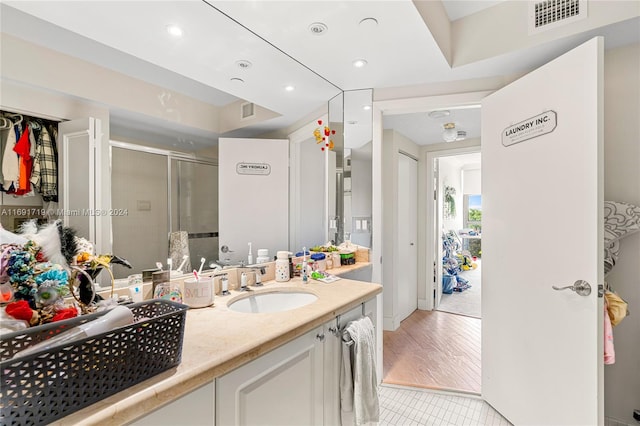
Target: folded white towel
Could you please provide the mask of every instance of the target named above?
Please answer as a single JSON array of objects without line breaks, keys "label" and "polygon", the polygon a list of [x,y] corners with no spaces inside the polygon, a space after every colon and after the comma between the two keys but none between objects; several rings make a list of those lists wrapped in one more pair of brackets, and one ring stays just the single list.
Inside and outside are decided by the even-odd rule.
[{"label": "folded white towel", "polygon": [[343,333],[342,354],[342,365],[340,378],[341,414],[342,425],[363,425],[379,422],[379,407],[375,359],[376,352],[374,327],[372,321],[367,316],[359,320],[350,322]]}]

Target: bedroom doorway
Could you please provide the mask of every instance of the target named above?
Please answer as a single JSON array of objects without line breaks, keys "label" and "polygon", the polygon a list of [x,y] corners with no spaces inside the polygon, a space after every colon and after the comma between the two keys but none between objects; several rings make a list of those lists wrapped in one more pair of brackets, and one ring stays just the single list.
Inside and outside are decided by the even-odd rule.
[{"label": "bedroom doorway", "polygon": [[445,390],[475,394],[481,394],[481,217],[480,146],[432,152],[427,155],[428,167],[427,175],[433,180],[433,187],[435,194],[435,202],[427,204],[427,208],[422,215],[433,216],[433,231],[426,243],[432,247],[435,259],[444,259],[445,238],[451,238],[450,263],[447,270],[442,262],[438,269],[434,263],[434,275],[441,284],[445,275],[449,275],[456,279],[457,291],[443,292],[442,284],[433,289],[433,310],[416,310],[402,322],[396,331],[384,331],[384,383],[413,387]]},{"label": "bedroom doorway", "polygon": [[441,296],[434,298],[434,309],[441,311],[481,319],[481,294],[482,282],[481,278],[482,234],[481,156],[480,152],[467,153],[443,156],[438,156],[434,160],[436,190],[438,194],[435,214],[437,218],[436,227],[440,232],[440,238],[434,242],[440,246],[436,248],[438,254],[437,259],[442,259],[441,270],[441,280],[436,279],[436,283],[442,283]]}]

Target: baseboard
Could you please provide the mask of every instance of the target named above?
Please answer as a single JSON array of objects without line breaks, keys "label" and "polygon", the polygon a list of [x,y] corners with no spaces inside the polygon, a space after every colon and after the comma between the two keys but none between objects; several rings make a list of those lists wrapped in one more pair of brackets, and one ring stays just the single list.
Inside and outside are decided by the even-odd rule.
[{"label": "baseboard", "polygon": [[418,299],[418,309],[421,310],[431,310],[430,306],[429,305],[429,301],[426,299]]},{"label": "baseboard", "polygon": [[399,322],[395,322],[395,318],[391,317],[384,317],[383,320],[383,330],[386,331],[395,331],[399,326]]}]

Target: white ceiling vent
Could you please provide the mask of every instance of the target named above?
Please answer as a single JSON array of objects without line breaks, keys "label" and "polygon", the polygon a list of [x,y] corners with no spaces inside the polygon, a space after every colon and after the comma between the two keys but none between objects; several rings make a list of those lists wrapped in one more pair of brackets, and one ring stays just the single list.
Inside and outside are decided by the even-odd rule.
[{"label": "white ceiling vent", "polygon": [[242,104],[241,105],[241,119],[246,119],[251,118],[255,116],[255,108],[254,103],[247,102]]},{"label": "white ceiling vent", "polygon": [[546,0],[542,1],[529,1],[529,35],[533,34],[583,19],[587,17],[587,0]]}]

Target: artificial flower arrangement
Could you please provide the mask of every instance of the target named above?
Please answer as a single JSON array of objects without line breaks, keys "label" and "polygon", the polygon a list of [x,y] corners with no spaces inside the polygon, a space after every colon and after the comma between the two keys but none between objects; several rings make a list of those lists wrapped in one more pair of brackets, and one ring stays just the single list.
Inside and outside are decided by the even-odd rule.
[{"label": "artificial flower arrangement", "polygon": [[[336,131],[335,130],[331,130],[329,126],[325,125],[323,129],[319,127],[314,130],[313,134],[317,144],[324,144],[320,149],[324,152],[327,147],[329,151],[334,149],[334,141],[330,139],[330,135],[335,135]],[[318,125],[322,126],[323,121],[318,119]]]},{"label": "artificial flower arrangement", "polygon": [[107,269],[113,281],[110,265],[116,263],[132,268],[128,261],[113,255],[95,255],[93,245],[85,239],[77,236],[72,228],[62,226],[61,220],[38,228],[33,220],[22,226],[20,233],[14,234],[0,228],[3,242],[0,246],[0,303],[4,305],[3,314],[3,331],[16,331],[23,328],[54,322],[93,312],[99,309],[102,297],[95,293],[93,281],[103,269]]}]

